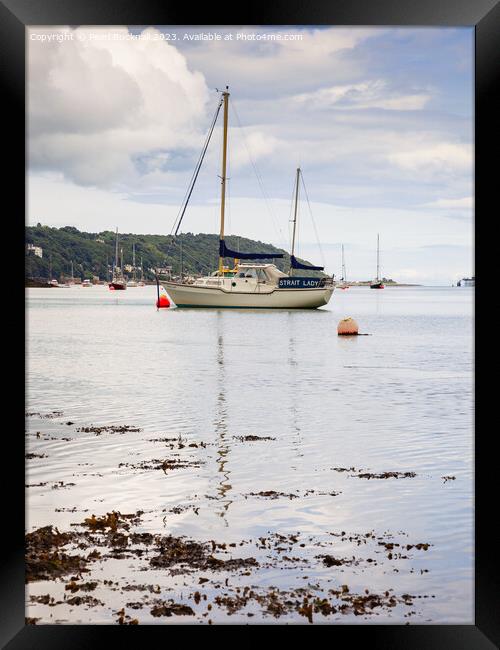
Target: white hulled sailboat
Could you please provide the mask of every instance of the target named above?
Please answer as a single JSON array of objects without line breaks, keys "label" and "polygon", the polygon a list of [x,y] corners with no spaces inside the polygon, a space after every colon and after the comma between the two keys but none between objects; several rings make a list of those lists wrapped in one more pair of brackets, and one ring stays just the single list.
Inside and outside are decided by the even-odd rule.
[{"label": "white hulled sailboat", "polygon": [[[228,125],[228,107],[229,93],[226,86],[219,103],[194,178],[193,187],[220,109],[223,105],[223,133],[220,220],[219,253],[219,269],[209,276],[203,277],[187,282],[161,281],[176,307],[254,308],[299,309],[314,309],[328,304],[334,289],[333,279],[329,278],[305,277],[292,275],[294,270],[322,271],[324,267],[318,267],[302,264],[294,256],[295,235],[300,169],[297,170],[295,201],[294,234],[292,244],[291,267],[288,275],[279,270],[273,263],[256,262],[273,258],[283,258],[284,254],[270,253],[248,253],[232,250],[226,245],[224,235]],[[232,258],[235,262],[234,269],[230,270],[224,267],[224,258]],[[177,233],[185,210],[184,206],[175,235]],[[188,200],[192,190],[192,186],[188,194]]]},{"label": "white hulled sailboat", "polygon": [[128,287],[123,276],[122,268],[123,262],[123,248],[121,254],[121,264],[118,256],[118,228],[116,228],[115,251],[115,261],[113,269],[112,281],[108,285],[110,290],[124,290]]},{"label": "white hulled sailboat", "polygon": [[346,274],[345,263],[344,250],[344,246],[342,243],[341,247],[342,267],[342,275],[340,284],[338,286],[339,289],[345,290],[349,289],[349,284],[347,283]]},{"label": "white hulled sailboat", "polygon": [[371,282],[370,287],[372,289],[384,289],[384,285],[382,279],[380,279],[380,274],[379,251],[379,234],[377,234],[377,272],[376,279]]}]

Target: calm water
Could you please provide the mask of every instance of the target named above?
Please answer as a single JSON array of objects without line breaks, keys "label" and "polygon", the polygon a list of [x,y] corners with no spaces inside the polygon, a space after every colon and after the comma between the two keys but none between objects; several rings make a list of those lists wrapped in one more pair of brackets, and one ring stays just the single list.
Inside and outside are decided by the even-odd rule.
[{"label": "calm water", "polygon": [[[27,461],[27,483],[75,483],[67,488],[31,487],[27,490],[27,529],[54,523],[62,530],[88,516],[68,512],[69,507],[92,513],[144,511],[143,530],[229,542],[257,537],[271,531],[303,534],[322,541],[332,531],[391,533],[409,541],[433,544],[427,552],[368,570],[343,568],[343,577],[354,588],[393,589],[401,593],[429,595],[414,607],[413,623],[473,623],[473,288],[388,288],[377,292],[364,287],[335,292],[328,308],[312,312],[154,309],[154,286],[112,293],[105,287],[28,290],[28,412],[62,411],[63,415],[49,419],[27,418],[27,451],[45,456]],[[151,438],[180,436],[190,442],[204,441],[208,446],[189,450],[189,457],[202,464],[169,473],[119,465],[166,457],[166,450]],[[272,584],[287,588],[331,579],[321,568],[294,569],[286,571],[271,570],[252,577],[254,585]],[[41,616],[43,621],[112,622],[105,611],[76,608],[63,614],[37,606],[29,616]],[[91,425],[134,425],[143,431],[111,435],[76,432],[76,427]],[[415,478],[365,480],[334,466],[378,473],[387,471],[416,472]],[[339,319],[352,315],[369,336],[342,338],[335,334]],[[264,490],[297,494],[300,498],[265,499],[248,495]],[[398,608],[389,615],[380,614],[375,622],[407,622]],[[253,434],[275,438],[270,441],[243,442],[236,437]],[[33,584],[29,593],[47,594],[47,584]],[[179,504],[194,506],[177,515],[167,512]]]}]

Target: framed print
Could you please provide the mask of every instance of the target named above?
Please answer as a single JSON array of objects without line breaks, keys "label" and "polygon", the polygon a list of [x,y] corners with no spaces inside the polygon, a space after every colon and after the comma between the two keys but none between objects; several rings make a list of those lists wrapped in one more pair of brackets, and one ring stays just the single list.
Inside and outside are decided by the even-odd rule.
[{"label": "framed print", "polygon": [[382,647],[493,648],[499,639],[489,533],[492,460],[476,427],[475,407],[487,394],[475,389],[476,274],[483,294],[487,276],[475,254],[494,173],[482,152],[492,148],[493,105],[499,17],[498,3],[485,0],[467,8],[450,2],[420,4],[274,5],[261,13],[196,15],[154,3],[105,5],[3,2],[2,21],[6,56],[3,68],[13,142],[8,173],[23,193],[26,219],[12,218],[12,240],[19,241],[25,267],[24,388],[24,448],[15,423],[12,458],[24,481],[18,501],[6,504],[13,542],[4,560],[4,647],[85,647],[121,625],[157,632],[160,626],[322,627]]}]

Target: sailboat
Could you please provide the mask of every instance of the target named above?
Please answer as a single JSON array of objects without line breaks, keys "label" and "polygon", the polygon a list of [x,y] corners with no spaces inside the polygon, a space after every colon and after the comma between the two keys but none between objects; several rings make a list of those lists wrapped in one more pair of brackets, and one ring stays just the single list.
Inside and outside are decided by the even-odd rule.
[{"label": "sailboat", "polygon": [[140,269],[141,273],[141,277],[137,284],[138,287],[142,287],[145,286],[143,275],[143,259],[141,255],[141,264]]},{"label": "sailboat", "polygon": [[[294,239],[292,243],[291,265],[289,274],[284,273],[272,263],[256,263],[259,261],[285,257],[280,253],[249,253],[231,250],[226,244],[224,235],[225,211],[227,147],[228,141],[228,103],[230,94],[227,86],[221,96],[188,196],[189,197],[221,107],[223,106],[223,132],[221,186],[219,252],[219,268],[210,275],[193,280],[176,282],[169,280],[162,281],[169,296],[177,307],[253,308],[278,309],[315,309],[328,303],[334,290],[333,280],[329,278],[305,277],[293,275],[293,270],[322,271],[323,267],[302,264],[294,256],[295,235],[300,169],[297,170],[295,198]],[[224,258],[233,258],[235,267],[231,270],[224,266]],[[176,235],[185,210],[185,206],[177,226]]]},{"label": "sailboat", "polygon": [[338,286],[339,289],[345,290],[349,289],[349,284],[347,284],[346,277],[345,263],[344,252],[344,246],[342,243],[341,247],[342,255],[342,273],[341,282]]},{"label": "sailboat", "polygon": [[[113,274],[112,279],[108,286],[110,290],[125,290],[127,287],[125,280],[123,276],[122,269],[119,262],[118,251],[118,228],[116,228],[115,253],[115,263],[113,269]],[[122,250],[122,264],[123,262],[123,248]]]},{"label": "sailboat", "polygon": [[384,285],[382,280],[380,279],[380,275],[379,252],[379,234],[377,234],[377,272],[376,279],[371,282],[370,287],[372,289],[384,289]]},{"label": "sailboat", "polygon": [[137,287],[136,275],[135,254],[135,243],[133,243],[133,279],[128,281],[127,283],[127,287]]}]

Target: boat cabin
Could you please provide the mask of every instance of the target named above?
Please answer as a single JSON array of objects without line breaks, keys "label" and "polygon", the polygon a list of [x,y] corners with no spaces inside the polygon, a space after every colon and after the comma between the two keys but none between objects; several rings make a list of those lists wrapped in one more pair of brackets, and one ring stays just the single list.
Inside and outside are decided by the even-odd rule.
[{"label": "boat cabin", "polygon": [[270,290],[278,286],[279,279],[289,277],[273,264],[235,264],[235,268],[230,270],[224,267],[222,278],[218,271],[208,277],[197,278],[193,284],[197,286],[213,286],[224,288],[231,291],[239,290],[244,291],[255,291],[258,286],[260,290],[266,287]]}]

